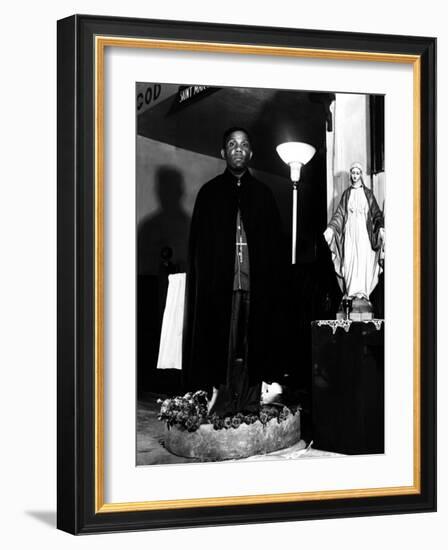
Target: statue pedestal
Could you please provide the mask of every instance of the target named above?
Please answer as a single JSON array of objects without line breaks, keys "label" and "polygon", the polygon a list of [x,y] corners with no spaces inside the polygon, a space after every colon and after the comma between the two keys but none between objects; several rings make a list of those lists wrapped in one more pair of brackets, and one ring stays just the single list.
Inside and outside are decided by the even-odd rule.
[{"label": "statue pedestal", "polygon": [[[353,298],[351,301],[351,310],[348,316],[349,320],[357,322],[373,320],[374,318],[372,303],[368,300],[364,298]],[[346,319],[346,315],[344,311],[343,304],[343,300],[336,315],[336,320],[341,320]]]},{"label": "statue pedestal", "polygon": [[203,424],[194,433],[175,427],[165,428],[164,446],[175,455],[192,458],[197,458],[203,461],[216,461],[232,459],[245,458],[256,455],[265,454],[289,447],[297,443],[300,439],[301,434],[300,425],[300,410],[279,423],[275,417],[264,425],[259,421],[249,425],[243,423],[237,428],[232,428],[215,430],[211,424]]},{"label": "statue pedestal", "polygon": [[[374,319],[373,313],[371,312],[350,312],[349,315],[349,320],[355,322],[370,321]],[[345,320],[346,318],[345,313],[341,312],[337,312],[336,317],[337,320]]]}]

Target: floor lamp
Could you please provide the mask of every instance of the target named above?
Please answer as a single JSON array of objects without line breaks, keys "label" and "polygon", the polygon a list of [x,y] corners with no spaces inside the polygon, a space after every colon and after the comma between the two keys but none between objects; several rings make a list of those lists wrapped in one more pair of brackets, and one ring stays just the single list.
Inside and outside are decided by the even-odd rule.
[{"label": "floor lamp", "polygon": [[286,142],[277,146],[276,150],[283,162],[290,166],[290,176],[293,186],[293,205],[292,228],[292,264],[296,264],[296,249],[297,227],[297,197],[298,185],[300,178],[301,168],[311,160],[317,150],[314,147],[308,144],[300,142]]}]

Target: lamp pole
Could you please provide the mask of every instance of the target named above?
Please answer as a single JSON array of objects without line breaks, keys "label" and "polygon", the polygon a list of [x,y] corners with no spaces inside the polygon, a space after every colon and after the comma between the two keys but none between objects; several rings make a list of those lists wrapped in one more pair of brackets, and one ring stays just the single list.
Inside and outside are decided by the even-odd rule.
[{"label": "lamp pole", "polygon": [[296,249],[297,227],[297,211],[298,189],[298,181],[293,181],[293,194],[292,205],[293,209],[292,214],[292,264],[296,264]]},{"label": "lamp pole", "polygon": [[292,182],[293,187],[292,208],[293,208],[292,217],[292,264],[296,263],[297,234],[297,214],[298,192],[298,187],[300,179],[301,171],[303,164],[298,161],[292,161],[289,163],[290,169],[290,178]]}]

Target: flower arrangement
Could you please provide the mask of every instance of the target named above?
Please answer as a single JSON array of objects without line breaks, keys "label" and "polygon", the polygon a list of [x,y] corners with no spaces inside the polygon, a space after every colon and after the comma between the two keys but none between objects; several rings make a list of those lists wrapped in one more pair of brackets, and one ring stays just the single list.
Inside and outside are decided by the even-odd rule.
[{"label": "flower arrangement", "polygon": [[201,390],[196,392],[170,398],[163,400],[158,399],[158,403],[162,403],[158,419],[165,422],[169,428],[173,426],[192,432],[196,431],[201,424],[212,424],[215,430],[228,429],[237,429],[243,424],[251,425],[258,421],[265,426],[270,420],[275,419],[280,423],[296,413],[299,407],[288,407],[284,405],[262,405],[258,412],[248,413],[239,412],[231,416],[221,417],[214,413],[209,415],[207,411],[208,403],[206,391]]},{"label": "flower arrangement", "polygon": [[157,419],[165,421],[168,427],[176,425],[185,429],[191,432],[196,431],[202,423],[206,423],[208,402],[206,391],[198,391],[194,393],[186,393],[183,397],[179,396],[172,398],[158,401],[162,405]]}]

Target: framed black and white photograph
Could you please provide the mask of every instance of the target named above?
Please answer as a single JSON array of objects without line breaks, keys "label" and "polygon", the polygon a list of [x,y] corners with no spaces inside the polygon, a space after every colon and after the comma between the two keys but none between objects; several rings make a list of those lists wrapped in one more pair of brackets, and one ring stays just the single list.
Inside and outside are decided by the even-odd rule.
[{"label": "framed black and white photograph", "polygon": [[71,534],[428,511],[435,510],[435,39],[425,38],[83,16],[73,16],[58,23],[58,461],[58,527]]}]

